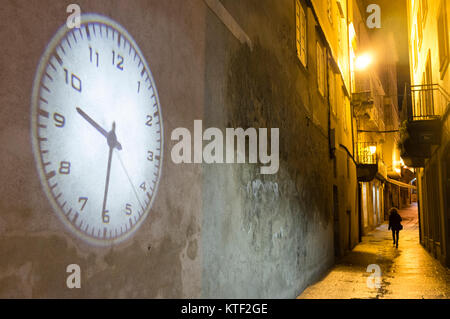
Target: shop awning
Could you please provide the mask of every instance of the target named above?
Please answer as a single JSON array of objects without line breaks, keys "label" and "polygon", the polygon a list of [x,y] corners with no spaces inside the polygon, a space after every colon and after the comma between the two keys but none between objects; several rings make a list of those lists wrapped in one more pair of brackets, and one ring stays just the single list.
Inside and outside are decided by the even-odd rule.
[{"label": "shop awning", "polygon": [[395,185],[402,187],[411,189],[416,190],[416,186],[415,186],[408,184],[386,177],[386,181]]}]

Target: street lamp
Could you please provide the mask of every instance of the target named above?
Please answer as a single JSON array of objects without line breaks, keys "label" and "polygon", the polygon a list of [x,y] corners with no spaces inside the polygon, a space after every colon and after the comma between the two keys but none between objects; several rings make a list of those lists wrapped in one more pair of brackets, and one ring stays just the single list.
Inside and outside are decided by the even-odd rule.
[{"label": "street lamp", "polygon": [[372,64],[373,60],[373,58],[371,54],[367,53],[360,55],[355,58],[355,68],[358,70],[363,70],[367,69],[368,66]]}]

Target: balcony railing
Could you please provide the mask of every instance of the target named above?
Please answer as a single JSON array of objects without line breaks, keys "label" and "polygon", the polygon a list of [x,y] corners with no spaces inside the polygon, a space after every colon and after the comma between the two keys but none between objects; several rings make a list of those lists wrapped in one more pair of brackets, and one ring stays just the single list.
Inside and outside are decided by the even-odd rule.
[{"label": "balcony railing", "polygon": [[373,104],[374,100],[373,95],[371,91],[361,91],[357,92],[353,92],[352,95],[352,103],[357,105],[358,104]]},{"label": "balcony railing", "polygon": [[413,85],[410,89],[412,108],[408,115],[410,121],[427,120],[439,119],[445,112],[450,100],[450,96],[439,84],[427,84],[423,85]]},{"label": "balcony railing", "polygon": [[370,91],[363,91],[359,92],[352,93],[352,104],[355,116],[363,121],[362,125],[370,128],[376,130],[384,130],[384,95],[377,95]]},{"label": "balcony railing", "polygon": [[377,164],[378,162],[377,147],[377,143],[369,142],[358,142],[357,144],[358,156],[357,161],[358,159],[358,164]]},{"label": "balcony railing", "polygon": [[426,159],[430,158],[432,153],[432,147],[440,145],[442,134],[442,121],[447,117],[449,110],[450,95],[442,87],[437,84],[429,84],[427,85],[414,85],[409,88],[405,87],[405,93],[403,103],[403,108],[408,104],[407,97],[411,96],[411,107],[407,108],[408,114],[408,121],[405,122],[400,131],[401,139],[399,144],[401,152],[401,156],[408,167],[424,167]]}]

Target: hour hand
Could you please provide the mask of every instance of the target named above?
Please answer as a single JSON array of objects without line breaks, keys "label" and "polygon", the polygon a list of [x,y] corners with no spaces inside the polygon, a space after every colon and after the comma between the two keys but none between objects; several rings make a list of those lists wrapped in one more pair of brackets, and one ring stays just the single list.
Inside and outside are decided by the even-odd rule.
[{"label": "hour hand", "polygon": [[89,123],[107,139],[108,143],[109,146],[113,148],[115,147],[119,150],[123,149],[122,148],[121,144],[118,142],[114,131],[115,123],[113,129],[110,133],[105,130],[82,110],[78,107],[76,107],[77,112]]},{"label": "hour hand", "polygon": [[108,138],[108,132],[105,130],[97,123],[82,110],[78,107],[76,107],[77,112],[89,123],[96,129],[104,136],[107,138]]}]

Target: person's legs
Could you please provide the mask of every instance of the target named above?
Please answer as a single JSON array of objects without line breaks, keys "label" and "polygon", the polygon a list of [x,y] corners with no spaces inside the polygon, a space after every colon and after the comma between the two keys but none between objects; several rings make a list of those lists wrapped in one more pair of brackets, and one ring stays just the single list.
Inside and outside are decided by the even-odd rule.
[{"label": "person's legs", "polygon": [[399,230],[397,230],[396,233],[396,246],[398,249],[399,235]]},{"label": "person's legs", "polygon": [[395,231],[396,230],[392,229],[393,244],[394,246],[396,244]]}]

